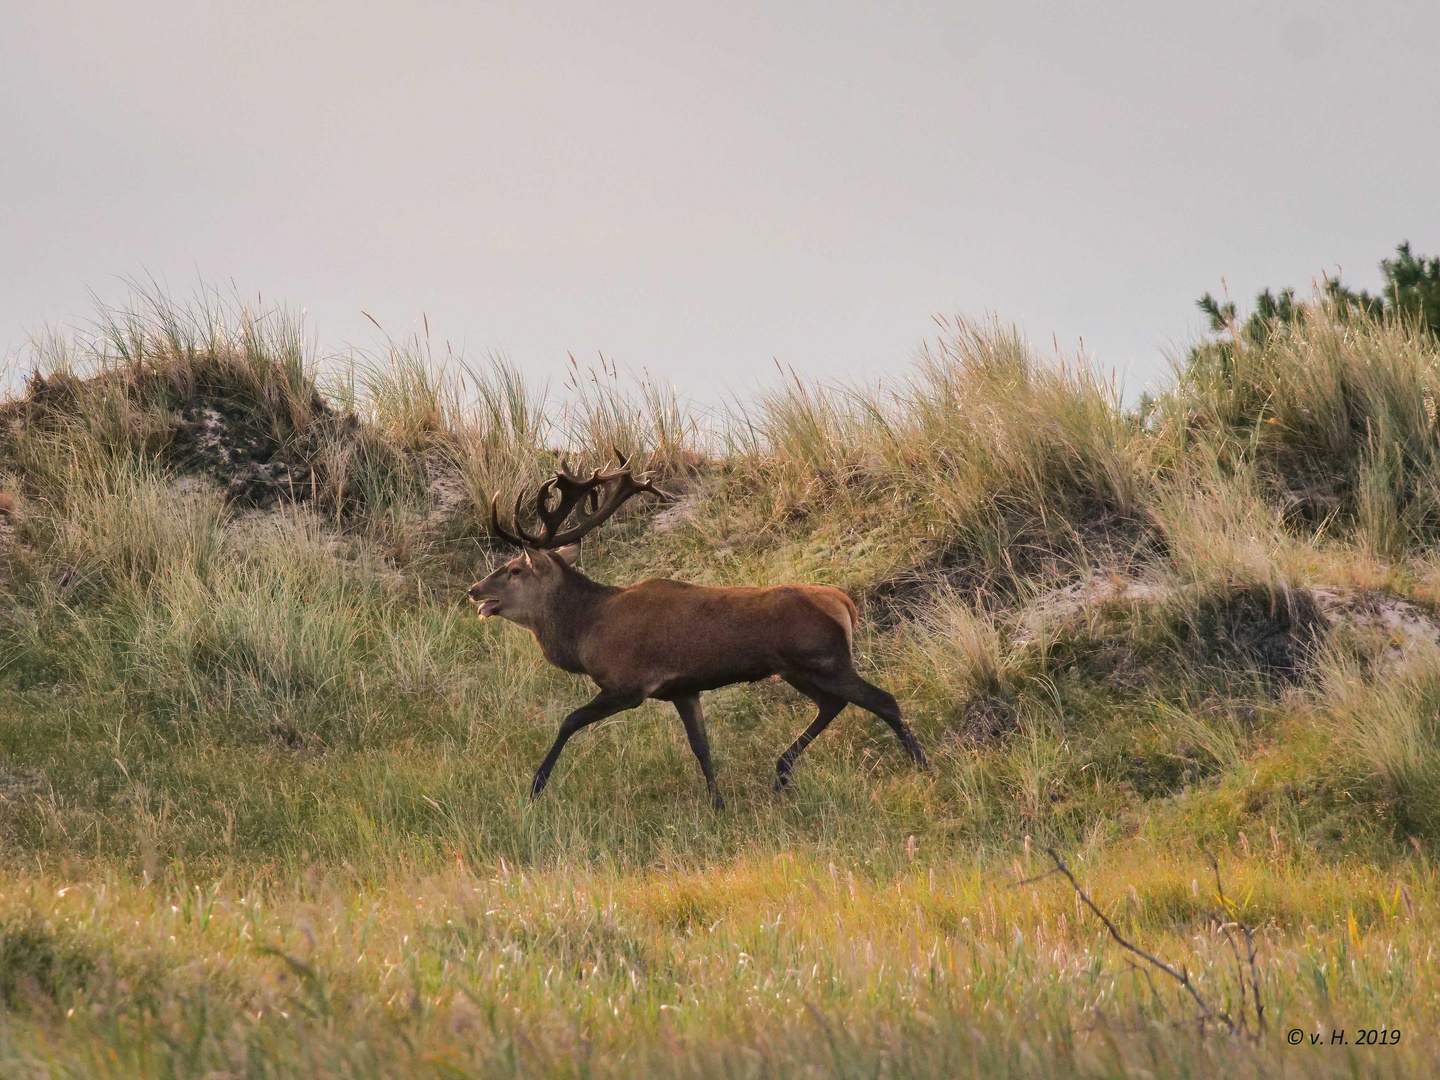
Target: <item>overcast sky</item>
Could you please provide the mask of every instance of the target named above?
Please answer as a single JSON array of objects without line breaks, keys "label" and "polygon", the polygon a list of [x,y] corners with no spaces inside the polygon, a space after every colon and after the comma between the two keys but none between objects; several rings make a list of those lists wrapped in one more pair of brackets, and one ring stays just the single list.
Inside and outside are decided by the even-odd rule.
[{"label": "overcast sky", "polygon": [[91,291],[110,301],[125,296],[124,278],[150,274],[182,296],[203,280],[305,307],[323,347],[376,343],[363,309],[398,337],[427,315],[434,335],[475,356],[500,348],[539,380],[557,381],[568,351],[585,363],[599,352],[709,399],[770,380],[774,358],[807,374],[852,380],[904,366],[943,312],[1016,320],[1045,352],[1078,344],[1135,388],[1164,371],[1163,349],[1188,341],[1201,326],[1192,300],[1225,278],[1242,301],[1261,285],[1302,285],[1338,265],[1356,285],[1378,283],[1376,264],[1401,238],[1440,253],[1440,3],[1415,2],[1135,3],[600,3],[352,2],[137,3],[0,0],[0,346],[14,354],[37,327],[88,315]]}]

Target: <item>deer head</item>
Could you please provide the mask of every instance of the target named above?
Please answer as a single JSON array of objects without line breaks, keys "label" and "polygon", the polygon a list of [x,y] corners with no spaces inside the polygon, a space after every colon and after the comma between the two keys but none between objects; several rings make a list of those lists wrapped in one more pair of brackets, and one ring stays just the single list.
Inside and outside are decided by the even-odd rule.
[{"label": "deer head", "polygon": [[540,486],[534,497],[534,512],[541,525],[539,534],[530,534],[520,523],[524,494],[517,495],[511,530],[500,523],[497,494],[491,502],[491,531],[494,536],[520,549],[520,554],[471,587],[468,596],[478,604],[481,620],[496,615],[530,627],[566,578],[566,570],[578,557],[580,540],[614,514],[627,500],[645,491],[666,500],[668,496],[646,479],[635,479],[626,457],[617,450],[618,469],[608,471],[594,470],[589,477],[575,476],[562,463],[560,469]]}]

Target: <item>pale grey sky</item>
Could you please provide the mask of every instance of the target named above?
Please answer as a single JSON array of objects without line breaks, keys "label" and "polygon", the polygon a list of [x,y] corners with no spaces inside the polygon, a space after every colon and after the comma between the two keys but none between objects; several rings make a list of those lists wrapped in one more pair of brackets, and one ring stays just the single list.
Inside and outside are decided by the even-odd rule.
[{"label": "pale grey sky", "polygon": [[1374,286],[1377,260],[1405,237],[1426,253],[1440,252],[1440,5],[1433,0],[1212,3],[620,3],[107,2],[0,0],[0,346],[13,353],[35,327],[88,314],[90,291],[119,300],[125,276],[152,275],[183,295],[203,279],[306,307],[323,346],[375,343],[364,309],[398,337],[427,315],[434,334],[475,355],[499,347],[538,378],[558,380],[568,350],[585,362],[599,351],[708,399],[771,379],[774,357],[806,374],[857,380],[905,364],[940,313],[999,314],[1049,350],[1052,332],[1068,352],[1080,337],[1100,364],[1125,370],[1133,387],[1163,371],[1162,348],[1187,340],[1201,325],[1192,300],[1225,277],[1242,302],[1260,285],[1305,285],[1322,269]]}]

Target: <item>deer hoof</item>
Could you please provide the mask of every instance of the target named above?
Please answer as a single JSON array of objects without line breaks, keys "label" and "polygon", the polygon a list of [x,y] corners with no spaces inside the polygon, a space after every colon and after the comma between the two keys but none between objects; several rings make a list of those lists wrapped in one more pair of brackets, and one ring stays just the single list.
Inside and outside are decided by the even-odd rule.
[{"label": "deer hoof", "polygon": [[530,795],[532,801],[536,799],[544,790],[548,781],[548,777],[541,773],[537,773],[533,780]]}]

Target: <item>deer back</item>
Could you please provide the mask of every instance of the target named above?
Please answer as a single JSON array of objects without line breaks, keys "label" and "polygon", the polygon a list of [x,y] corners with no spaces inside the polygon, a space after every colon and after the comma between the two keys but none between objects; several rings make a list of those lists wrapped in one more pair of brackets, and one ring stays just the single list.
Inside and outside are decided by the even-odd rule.
[{"label": "deer back", "polygon": [[709,587],[656,578],[616,591],[606,599],[577,642],[578,657],[585,672],[603,688],[636,691],[663,698],[766,677],[809,666],[842,668],[849,665],[856,615],[853,603],[841,591],[823,586]]}]

